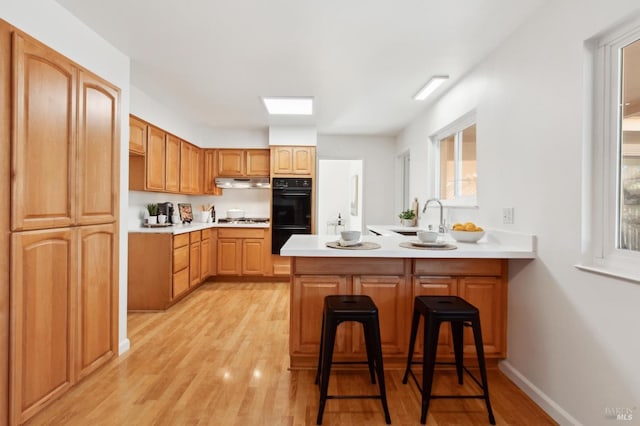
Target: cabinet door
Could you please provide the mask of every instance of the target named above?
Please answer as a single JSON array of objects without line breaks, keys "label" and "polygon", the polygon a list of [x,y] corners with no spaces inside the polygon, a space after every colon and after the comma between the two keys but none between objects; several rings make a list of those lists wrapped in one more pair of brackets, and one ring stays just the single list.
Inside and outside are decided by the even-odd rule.
[{"label": "cabinet door", "polygon": [[216,195],[222,195],[222,189],[215,186],[215,179],[218,174],[217,171],[217,154],[216,150],[207,149],[203,151],[204,160],[203,162],[204,164],[203,193],[207,194]]},{"label": "cabinet door", "polygon": [[199,241],[190,245],[190,261],[189,265],[190,273],[190,287],[197,286],[200,282],[200,273],[201,251],[201,245]]},{"label": "cabinet door", "polygon": [[246,176],[270,176],[270,150],[246,150]]},{"label": "cabinet door", "polygon": [[271,148],[271,161],[272,163],[271,168],[272,174],[277,175],[285,175],[293,173],[293,152],[292,147],[284,146],[276,146]]},{"label": "cabinet door", "polygon": [[200,274],[200,278],[201,282],[206,280],[210,275],[210,263],[211,251],[210,246],[211,248],[210,238],[202,239],[201,246],[201,251]]},{"label": "cabinet door", "polygon": [[242,275],[264,275],[264,270],[265,245],[263,239],[242,239]]},{"label": "cabinet door", "polygon": [[218,238],[217,236],[218,234],[216,229],[210,229],[210,261],[209,266],[210,276],[215,276],[217,273],[218,252],[217,245]]},{"label": "cabinet door", "polygon": [[[319,348],[324,299],[328,295],[347,294],[347,278],[343,276],[332,275],[322,276],[307,276],[303,275],[294,277],[295,282],[292,288],[291,313],[292,320],[291,325],[291,354],[318,354]],[[346,327],[342,326],[338,328],[335,344],[334,354],[346,353]]]},{"label": "cabinet door", "polygon": [[12,230],[39,229],[68,226],[75,223],[75,188],[76,131],[77,69],[65,58],[39,43],[14,32],[13,37],[13,84],[14,102],[13,115],[14,131],[12,141],[11,174],[11,216]]},{"label": "cabinet door", "polygon": [[293,164],[293,168],[292,173],[298,175],[311,175],[314,168],[315,156],[315,147],[292,147]]},{"label": "cabinet door", "polygon": [[168,192],[180,192],[180,148],[181,140],[172,135],[167,135],[166,142],[165,167],[166,167],[165,190]]},{"label": "cabinet door", "polygon": [[[408,330],[410,331],[413,308],[413,299],[417,296],[452,296],[457,295],[457,279],[452,277],[424,276],[414,277],[413,284],[413,298],[411,298],[411,305],[409,309],[410,314],[408,326]],[[453,344],[451,330],[449,323],[443,323],[440,328],[437,353],[440,355],[449,355],[453,354]],[[424,320],[422,317],[418,331],[414,353],[419,354],[423,354],[424,330]]]},{"label": "cabinet door", "polygon": [[190,173],[191,189],[193,194],[198,194],[202,193],[202,156],[201,149],[191,144],[190,159]]},{"label": "cabinet door", "polygon": [[135,154],[144,155],[146,148],[147,126],[145,122],[134,117],[130,116],[129,119],[129,128],[130,132],[129,141],[129,152]]},{"label": "cabinet door", "polygon": [[21,424],[45,405],[65,392],[75,381],[73,361],[76,324],[76,307],[77,255],[76,239],[73,230],[67,228],[53,231],[37,231],[12,234],[11,279],[11,306],[9,310],[13,329],[10,339],[10,360],[9,373],[12,390],[9,394],[12,417],[11,424]]},{"label": "cabinet door", "polygon": [[241,271],[242,244],[242,240],[236,239],[218,239],[217,246],[217,275],[240,275]]},{"label": "cabinet door", "polygon": [[77,165],[78,174],[77,223],[82,225],[115,222],[118,214],[120,139],[119,100],[119,90],[96,76],[86,71],[80,71],[79,92],[78,160]]},{"label": "cabinet door", "polygon": [[78,343],[76,363],[76,369],[79,379],[90,373],[116,355],[117,347],[117,278],[118,271],[117,256],[117,237],[115,224],[84,226],[79,230],[80,278],[78,285]]},{"label": "cabinet door", "polygon": [[[353,294],[370,296],[378,308],[382,349],[383,353],[398,355],[406,353],[408,340],[406,308],[405,304],[410,291],[405,284],[404,276],[353,276]],[[352,323],[352,353],[366,353],[364,335],[360,324]]]},{"label": "cabinet door", "polygon": [[[465,277],[459,279],[458,295],[479,309],[482,331],[483,343],[485,355],[492,355],[499,354],[504,357],[506,353],[505,343],[506,339],[506,314],[507,292],[506,282],[497,277]],[[471,330],[465,327],[464,345],[465,351],[475,354],[475,347]]]},{"label": "cabinet door", "polygon": [[227,176],[231,177],[236,176],[243,176],[245,171],[244,154],[244,150],[240,149],[222,149],[218,151],[218,176]]},{"label": "cabinet door", "polygon": [[166,146],[165,140],[166,136],[165,132],[153,126],[148,126],[147,146],[146,157],[146,189],[153,191],[164,191],[165,187],[165,180],[166,172],[165,168]]}]

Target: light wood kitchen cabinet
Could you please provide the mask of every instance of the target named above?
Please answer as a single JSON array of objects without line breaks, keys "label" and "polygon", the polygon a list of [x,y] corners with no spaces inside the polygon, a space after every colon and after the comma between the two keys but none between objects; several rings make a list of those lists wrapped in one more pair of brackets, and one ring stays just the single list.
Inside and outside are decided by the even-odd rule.
[{"label": "light wood kitchen cabinet", "polygon": [[129,116],[129,150],[130,154],[144,155],[146,151],[147,137],[147,124],[143,121],[133,116]]},{"label": "light wood kitchen cabinet", "polygon": [[[128,311],[151,311],[164,310],[170,307],[196,288],[209,277],[211,273],[208,268],[211,256],[208,246],[211,244],[210,229],[195,231],[174,235],[170,233],[141,233],[135,232],[129,233],[128,284]],[[208,251],[209,260],[203,258]],[[149,257],[149,247],[153,250]]]},{"label": "light wood kitchen cabinet", "polygon": [[270,175],[270,149],[249,149],[245,151],[246,159],[246,176],[253,176],[262,177]]},{"label": "light wood kitchen cabinet", "polygon": [[[366,295],[370,296],[378,308],[382,349],[383,354],[404,354],[407,350],[407,344],[406,333],[398,333],[398,330],[404,330],[408,328],[406,312],[406,302],[410,289],[405,283],[405,279],[403,275],[393,276],[365,276],[354,276],[352,293],[356,295]],[[366,354],[366,348],[362,327],[352,327],[352,352],[358,354]]]},{"label": "light wood kitchen cabinet", "polygon": [[180,192],[180,178],[181,140],[175,136],[167,133],[166,141],[165,162],[165,191],[177,193]]},{"label": "light wood kitchen cabinet", "polygon": [[[486,359],[495,361],[506,357],[506,333],[507,259],[418,259],[386,258],[330,258],[292,257],[291,316],[291,339],[290,356],[292,368],[307,368],[316,366],[320,337],[320,330],[324,297],[329,294],[365,294],[370,296],[378,306],[383,352],[386,366],[405,367],[415,295],[459,295],[480,310]],[[336,353],[336,360],[351,361],[362,358],[366,352],[361,326],[346,324],[342,329],[342,336],[336,341],[341,351]],[[453,359],[453,350],[449,326],[445,324],[441,327],[439,339],[438,358],[449,361]],[[475,360],[475,351],[472,335],[465,330],[465,356]],[[422,320],[416,344],[416,354],[422,355]]]},{"label": "light wood kitchen cabinet", "polygon": [[165,191],[166,165],[166,133],[160,129],[150,125],[148,128],[145,173],[146,171],[145,189],[151,191]]},{"label": "light wood kitchen cabinet", "polygon": [[77,135],[76,130],[78,70],[69,60],[29,38],[14,32],[14,94],[15,100],[13,114],[15,136],[12,143],[11,190],[12,201],[11,208],[12,230],[23,230],[70,226],[75,222],[76,207],[75,160],[77,153]]},{"label": "light wood kitchen cabinet", "polygon": [[180,162],[180,192],[187,194],[196,194],[201,193],[202,165],[201,149],[185,141],[181,141]]},{"label": "light wood kitchen cabinet", "polygon": [[10,395],[12,412],[12,423],[21,424],[67,390],[75,381],[74,359],[77,319],[76,315],[77,267],[77,240],[71,227],[62,229],[14,233],[12,237],[11,294],[11,306],[10,311],[13,330],[10,335],[11,365],[9,370],[11,387]]},{"label": "light wood kitchen cabinet", "polygon": [[176,298],[189,289],[190,279],[189,267],[190,265],[190,243],[189,234],[181,234],[173,237],[173,281],[172,290],[170,298],[171,300]]},{"label": "light wood kitchen cabinet", "polygon": [[202,236],[200,254],[201,254],[200,261],[200,281],[203,282],[211,275],[211,271],[210,267],[211,261],[211,248],[210,229],[206,229],[201,231],[201,238]]},{"label": "light wood kitchen cabinet", "polygon": [[217,170],[218,176],[231,177],[240,177],[244,175],[245,169],[245,151],[241,149],[218,149],[217,161],[218,165]]},{"label": "light wood kitchen cabinet", "polygon": [[221,188],[216,187],[215,183],[215,179],[218,175],[217,170],[217,150],[211,149],[203,149],[204,163],[204,170],[203,189],[203,193],[213,195],[222,195],[223,191]]},{"label": "light wood kitchen cabinet", "polygon": [[[319,276],[309,275],[294,276],[294,281],[291,291],[291,317],[297,319],[291,323],[290,350],[292,354],[299,355],[315,356],[316,363],[320,344],[320,337],[324,302],[324,298],[329,295],[349,293],[347,277],[339,275],[325,275]],[[350,324],[338,328],[336,336],[334,354],[347,354],[347,329]]]},{"label": "light wood kitchen cabinet", "polygon": [[118,264],[118,237],[116,224],[105,224],[81,227],[78,229],[79,237],[79,271],[80,275],[78,283],[78,328],[76,370],[79,379],[89,374],[102,365],[117,354],[118,342],[118,320],[117,316],[118,308],[117,288]]},{"label": "light wood kitchen cabinet", "polygon": [[[2,67],[10,63],[13,71],[12,79],[3,81],[3,105],[10,105],[11,122],[14,130],[10,138],[12,155],[0,163],[6,176],[11,176],[11,223],[6,230],[11,230],[10,264],[9,349],[9,423],[23,423],[81,379],[114,356],[117,350],[117,246],[119,199],[120,120],[119,89],[23,33],[1,23],[2,40],[14,39],[11,47],[2,46]],[[2,77],[8,79],[11,74],[2,72]]]},{"label": "light wood kitchen cabinet", "polygon": [[235,275],[239,276],[252,275],[265,275],[266,258],[270,255],[269,248],[266,242],[265,229],[243,228],[222,228],[218,229],[217,244],[217,275]]},{"label": "light wood kitchen cabinet", "polygon": [[217,176],[226,177],[264,177],[270,175],[270,151],[267,149],[217,149]]},{"label": "light wood kitchen cabinet", "polygon": [[271,176],[301,176],[314,177],[315,173],[315,147],[311,146],[271,146]]},{"label": "light wood kitchen cabinet", "polygon": [[189,262],[190,270],[190,287],[196,286],[200,283],[201,277],[201,231],[195,231],[190,233],[190,264]]}]

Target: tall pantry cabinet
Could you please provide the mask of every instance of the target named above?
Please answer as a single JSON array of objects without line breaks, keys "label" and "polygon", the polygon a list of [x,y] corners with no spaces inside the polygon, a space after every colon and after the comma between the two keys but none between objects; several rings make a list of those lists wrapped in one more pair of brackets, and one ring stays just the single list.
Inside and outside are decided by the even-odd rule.
[{"label": "tall pantry cabinet", "polygon": [[[10,118],[10,150],[3,146],[4,152],[10,153],[10,198],[9,351],[8,391],[9,395],[9,424],[18,424],[27,420],[78,381],[117,354],[117,315],[119,158],[120,153],[119,89],[30,37],[0,21],[2,40],[2,80],[10,79],[10,92],[3,91],[3,119]],[[5,73],[7,60],[12,68],[10,73]],[[8,126],[2,125],[3,134]]]}]

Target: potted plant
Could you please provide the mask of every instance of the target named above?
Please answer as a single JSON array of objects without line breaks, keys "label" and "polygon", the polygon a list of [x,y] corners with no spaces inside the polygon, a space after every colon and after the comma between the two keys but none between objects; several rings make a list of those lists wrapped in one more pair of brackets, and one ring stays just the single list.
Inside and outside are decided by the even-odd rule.
[{"label": "potted plant", "polygon": [[148,224],[157,224],[157,217],[159,209],[157,204],[147,204],[146,207],[149,214],[147,221]]},{"label": "potted plant", "polygon": [[411,209],[408,209],[403,211],[399,214],[399,218],[401,219],[401,224],[404,226],[415,226],[415,222],[416,216],[415,211]]}]

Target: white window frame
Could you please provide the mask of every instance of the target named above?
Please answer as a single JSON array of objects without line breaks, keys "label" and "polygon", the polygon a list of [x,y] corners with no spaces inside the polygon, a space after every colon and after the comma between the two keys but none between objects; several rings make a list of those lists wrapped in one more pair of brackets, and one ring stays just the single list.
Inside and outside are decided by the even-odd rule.
[{"label": "white window frame", "polygon": [[588,105],[585,111],[592,119],[587,121],[585,128],[585,153],[583,158],[582,261],[576,267],[583,270],[616,277],[635,282],[640,282],[640,252],[618,248],[619,234],[619,221],[620,189],[619,170],[621,151],[620,125],[621,67],[620,51],[625,46],[640,39],[640,19],[636,19],[586,43],[589,54],[586,77],[592,81],[591,90],[586,96]]},{"label": "white window frame", "polygon": [[[476,115],[476,111],[474,110],[469,112],[430,136],[431,144],[433,148],[433,152],[431,164],[434,171],[432,192],[436,198],[441,199],[440,188],[440,141],[450,136],[454,135],[454,153],[455,173],[456,177],[455,182],[456,188],[454,193],[459,194],[461,190],[461,169],[460,165],[461,161],[461,151],[459,148],[461,144],[461,132],[465,129],[473,125],[477,126]],[[475,196],[457,196],[451,200],[441,200],[443,204],[447,206],[468,207],[477,207],[477,190]],[[476,154],[478,145],[476,135]]]}]

